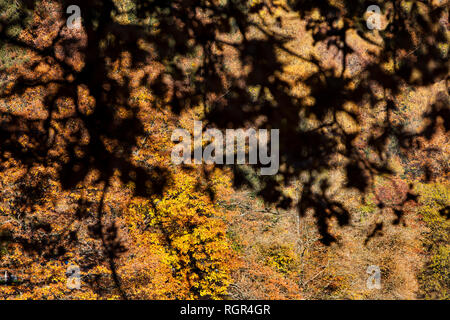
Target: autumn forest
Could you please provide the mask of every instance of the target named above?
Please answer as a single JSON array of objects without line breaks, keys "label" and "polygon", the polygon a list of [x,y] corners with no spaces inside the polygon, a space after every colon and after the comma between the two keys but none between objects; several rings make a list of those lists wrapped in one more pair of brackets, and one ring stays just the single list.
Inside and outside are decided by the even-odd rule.
[{"label": "autumn forest", "polygon": [[[207,299],[221,300],[380,299],[450,299],[450,159],[449,0],[395,0],[389,1],[299,0],[0,0],[0,300],[48,299],[65,300],[144,299],[148,300]],[[242,150],[228,145],[230,133],[244,134]],[[192,160],[173,161],[175,153],[192,149]],[[210,153],[215,161],[194,160],[198,150]],[[184,133],[183,139],[173,139],[176,132]]]}]

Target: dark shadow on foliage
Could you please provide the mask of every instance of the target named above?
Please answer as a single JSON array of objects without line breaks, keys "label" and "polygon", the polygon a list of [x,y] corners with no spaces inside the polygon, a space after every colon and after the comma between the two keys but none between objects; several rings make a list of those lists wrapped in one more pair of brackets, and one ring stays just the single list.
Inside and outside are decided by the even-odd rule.
[{"label": "dark shadow on foliage", "polygon": [[[427,114],[429,125],[420,133],[409,133],[402,124],[394,123],[391,117],[398,107],[392,98],[403,85],[415,86],[432,84],[448,78],[448,57],[438,50],[438,44],[448,42],[444,28],[439,21],[446,13],[446,6],[434,7],[414,0],[411,8],[405,8],[398,2],[371,1],[388,13],[390,23],[380,34],[385,44],[379,54],[370,53],[373,58],[358,74],[356,83],[345,74],[352,49],[348,44],[347,31],[354,28],[362,39],[373,44],[363,16],[368,5],[366,1],[288,1],[286,10],[297,11],[316,42],[337,48],[342,57],[341,68],[327,67],[314,56],[302,57],[289,50],[285,44],[291,39],[250,18],[249,14],[265,7],[271,8],[271,1],[266,1],[251,9],[244,0],[212,1],[177,0],[133,1],[134,6],[128,13],[135,18],[131,24],[121,24],[114,17],[121,13],[112,0],[71,0],[58,2],[62,9],[74,4],[80,6],[83,21],[81,34],[85,45],[79,46],[81,40],[64,37],[65,22],[54,27],[59,29],[51,43],[42,47],[9,34],[8,28],[14,25],[24,28],[25,14],[12,20],[1,20],[1,41],[30,51],[61,70],[62,74],[57,80],[20,77],[9,92],[2,92],[2,98],[22,93],[28,88],[43,86],[48,90],[44,101],[48,116],[37,120],[6,112],[1,112],[0,145],[1,162],[13,158],[30,168],[37,165],[56,169],[57,177],[65,190],[71,190],[84,181],[87,175],[94,170],[100,173],[93,184],[102,186],[102,201],[98,204],[79,203],[76,219],[82,220],[91,217],[87,208],[96,205],[98,213],[92,228],[93,235],[102,240],[104,251],[101,256],[109,263],[116,284],[124,298],[114,261],[125,248],[117,240],[115,227],[102,226],[103,200],[113,176],[117,170],[123,183],[134,182],[136,195],[147,196],[161,193],[170,178],[163,168],[150,169],[136,165],[130,159],[139,137],[145,134],[137,109],[130,102],[130,87],[111,78],[109,62],[118,59],[126,50],[131,55],[131,68],[138,69],[153,61],[159,62],[165,68],[155,80],[143,80],[142,85],[150,89],[155,98],[155,104],[167,105],[176,113],[200,105],[205,107],[205,123],[218,128],[238,128],[251,126],[255,128],[280,129],[280,172],[274,176],[260,178],[258,194],[268,203],[284,209],[296,207],[301,217],[312,211],[324,244],[330,244],[336,240],[329,230],[329,219],[336,218],[341,227],[350,223],[350,212],[327,193],[331,184],[319,174],[341,166],[346,176],[345,188],[357,190],[364,194],[370,191],[375,175],[392,174],[386,154],[389,140],[395,137],[404,152],[413,147],[420,136],[431,138],[440,117],[448,130],[449,112],[448,93],[443,92]],[[348,101],[357,105],[386,103],[386,118],[367,133],[367,146],[377,154],[377,160],[367,158],[354,144],[362,133],[347,133],[337,120],[337,113],[344,113],[359,124],[358,113],[343,108]],[[308,99],[294,96],[289,83],[282,79],[283,65],[279,58],[280,51],[314,65],[317,71],[301,81],[311,90]],[[224,56],[221,50],[228,46],[240,52],[238,59],[248,72],[236,75],[224,67]],[[10,241],[23,241],[25,247],[54,256],[63,255],[63,250],[50,238],[45,244],[13,237]],[[283,194],[282,188],[301,176],[306,178],[297,202]],[[62,98],[71,99],[75,106],[74,112],[65,118],[57,117],[57,101]],[[189,73],[177,62],[180,57],[200,56],[200,67]],[[82,108],[78,90],[84,87],[96,103],[91,113]],[[235,166],[235,187],[254,186]],[[25,183],[21,192],[22,201],[32,203],[36,193]],[[76,50],[83,54],[83,66],[79,69],[67,60]],[[36,10],[37,1],[19,1],[24,12]],[[389,73],[381,65],[393,60],[395,72]],[[227,41],[220,34],[239,34],[235,42]],[[30,146],[26,148],[19,142],[22,135],[29,136]],[[256,97],[248,92],[249,86],[259,86],[259,92]],[[266,35],[257,39],[248,35],[255,29]],[[122,118],[117,113],[119,106],[125,108],[129,116]],[[382,225],[377,225],[367,239],[382,231]],[[376,85],[385,93],[382,99],[373,91]],[[322,13],[319,21],[312,18],[314,9]],[[319,120],[319,125],[313,126],[306,124],[309,119]],[[141,39],[150,44],[151,50],[139,45]],[[398,207],[395,212],[400,222],[402,208]],[[283,25],[283,17],[277,19],[277,26]],[[62,49],[59,54],[54,50],[57,45]],[[208,188],[211,199],[215,197],[213,191]],[[53,153],[56,143],[61,150]],[[154,22],[157,27],[150,27],[148,21]],[[413,50],[414,54],[402,55]]]}]

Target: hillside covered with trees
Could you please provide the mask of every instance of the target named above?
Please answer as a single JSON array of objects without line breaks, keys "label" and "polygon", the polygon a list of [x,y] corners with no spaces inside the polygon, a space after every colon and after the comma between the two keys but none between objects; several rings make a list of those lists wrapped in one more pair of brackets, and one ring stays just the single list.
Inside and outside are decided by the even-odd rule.
[{"label": "hillside covered with trees", "polygon": [[[251,0],[0,0],[0,278],[0,299],[450,299],[450,229],[449,140],[450,118],[449,73],[449,4],[447,0],[346,1]],[[181,129],[196,137],[195,120],[203,123],[203,134],[209,129],[224,133],[232,129],[279,130],[279,140],[267,139],[271,152],[279,154],[277,173],[270,175],[259,174],[268,163],[249,163],[251,148],[246,148],[246,162],[173,163],[174,132]],[[370,287],[371,267],[379,271],[379,287]],[[193,147],[206,150],[207,140],[196,146],[193,138]],[[373,4],[381,10],[379,14],[366,10]],[[81,19],[73,18],[78,7]]]}]

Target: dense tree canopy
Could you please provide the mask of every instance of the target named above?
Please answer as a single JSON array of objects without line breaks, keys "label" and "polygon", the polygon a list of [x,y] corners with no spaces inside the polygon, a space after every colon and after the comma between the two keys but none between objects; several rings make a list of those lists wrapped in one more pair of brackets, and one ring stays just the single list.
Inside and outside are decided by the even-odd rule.
[{"label": "dense tree canopy", "polygon": [[[450,125],[448,74],[448,8],[444,1],[370,1],[381,8],[381,30],[367,29],[367,1],[175,0],[171,1],[149,0],[120,1],[110,0],[17,0],[0,2],[0,41],[5,57],[0,66],[0,168],[3,223],[0,235],[8,254],[5,263],[27,273],[30,286],[41,288],[32,295],[50,296],[38,282],[53,283],[50,290],[56,298],[67,289],[58,279],[66,268],[65,261],[77,261],[93,291],[79,293],[78,299],[109,296],[126,298],[224,297],[231,282],[229,272],[242,264],[226,235],[227,216],[216,205],[242,186],[251,189],[273,211],[295,210],[301,219],[312,213],[321,242],[327,246],[339,240],[332,226],[335,220],[341,228],[351,224],[352,214],[346,195],[351,192],[361,203],[372,203],[381,213],[396,215],[395,223],[402,223],[407,206],[418,199],[412,183],[399,181],[394,158],[424,182],[448,175],[448,132]],[[193,119],[200,119],[210,128],[280,129],[280,171],[274,176],[258,176],[257,166],[196,165],[174,166],[170,161],[171,133],[177,126],[192,130]],[[286,275],[291,252],[282,248],[272,252],[267,263]],[[409,111],[408,92],[420,92],[422,87],[431,92],[419,111]],[[82,25],[68,29],[66,8],[72,5],[81,7]],[[366,243],[387,226],[378,221],[366,234]],[[385,190],[376,187],[380,178],[390,181]]]}]

